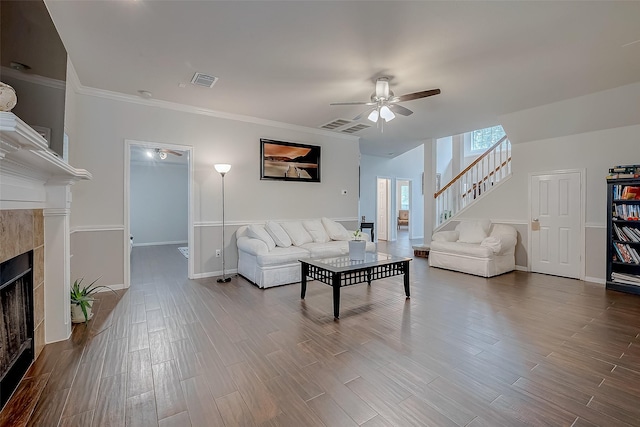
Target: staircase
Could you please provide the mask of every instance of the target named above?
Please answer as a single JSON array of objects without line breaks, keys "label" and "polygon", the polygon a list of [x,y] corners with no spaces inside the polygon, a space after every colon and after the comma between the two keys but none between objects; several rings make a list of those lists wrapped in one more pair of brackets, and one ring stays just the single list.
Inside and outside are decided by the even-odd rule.
[{"label": "staircase", "polygon": [[488,192],[498,184],[511,176],[511,144],[506,135],[497,142],[461,172],[440,190],[434,194],[436,212],[434,226],[436,230]]}]

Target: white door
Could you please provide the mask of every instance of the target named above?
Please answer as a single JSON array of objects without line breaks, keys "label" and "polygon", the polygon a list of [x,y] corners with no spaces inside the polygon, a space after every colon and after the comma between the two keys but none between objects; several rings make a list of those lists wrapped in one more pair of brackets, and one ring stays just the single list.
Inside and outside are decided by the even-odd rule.
[{"label": "white door", "polygon": [[531,208],[531,267],[533,272],[543,273],[572,278],[580,278],[582,246],[581,185],[581,174],[577,172],[568,172],[542,175],[533,175],[530,182],[531,194],[530,200]]},{"label": "white door", "polygon": [[390,179],[377,178],[377,232],[378,240],[389,240],[389,232],[388,228],[389,216],[389,191]]}]

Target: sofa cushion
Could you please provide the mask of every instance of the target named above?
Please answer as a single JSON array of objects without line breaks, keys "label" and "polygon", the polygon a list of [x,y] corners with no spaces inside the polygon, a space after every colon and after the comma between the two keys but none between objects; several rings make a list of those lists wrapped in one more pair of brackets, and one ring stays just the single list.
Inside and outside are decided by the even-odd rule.
[{"label": "sofa cushion", "polygon": [[434,241],[444,241],[455,242],[458,240],[459,236],[459,232],[454,230],[450,230],[448,231],[440,231],[433,234],[432,239]]},{"label": "sofa cushion", "polygon": [[325,217],[322,217],[321,221],[327,232],[327,233],[331,240],[335,240],[344,241],[351,239],[351,235],[342,224]]},{"label": "sofa cushion", "polygon": [[471,221],[463,220],[456,226],[455,230],[459,232],[459,236],[458,241],[464,243],[481,243],[483,239],[487,237],[492,223],[488,220]]},{"label": "sofa cushion", "polygon": [[301,246],[307,243],[313,242],[313,238],[311,236],[304,228],[301,222],[297,221],[290,222],[285,222],[281,223],[282,228],[284,229],[291,239],[292,244],[296,246]]},{"label": "sofa cushion", "polygon": [[280,247],[288,247],[292,244],[291,240],[289,236],[283,228],[279,224],[272,221],[267,221],[265,228],[266,230],[273,239],[276,245]]},{"label": "sofa cushion", "polygon": [[264,228],[264,227],[260,225],[253,224],[248,227],[247,232],[247,236],[261,240],[267,244],[269,251],[273,250],[277,246],[273,239],[269,234]]},{"label": "sofa cushion", "polygon": [[331,240],[324,227],[320,219],[314,220],[306,220],[302,222],[303,226],[306,230],[311,236],[314,242],[319,243],[325,243]]},{"label": "sofa cushion", "polygon": [[302,248],[308,250],[311,258],[319,258],[334,257],[348,254],[348,241],[332,241],[325,243],[311,243],[303,245]]},{"label": "sofa cushion", "polygon": [[433,241],[431,243],[431,249],[430,253],[437,252],[443,252],[454,255],[462,255],[480,258],[489,258],[493,257],[494,253],[492,249],[488,247],[484,247],[478,244],[455,242]]},{"label": "sofa cushion", "polygon": [[260,266],[270,266],[297,263],[299,259],[309,258],[309,252],[305,249],[293,246],[287,247],[277,247],[268,253],[256,256],[257,264]]}]

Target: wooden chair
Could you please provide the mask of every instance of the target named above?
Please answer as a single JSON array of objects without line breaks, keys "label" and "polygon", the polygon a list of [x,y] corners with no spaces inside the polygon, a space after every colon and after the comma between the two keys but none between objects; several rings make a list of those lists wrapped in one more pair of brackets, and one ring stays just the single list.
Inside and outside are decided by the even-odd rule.
[{"label": "wooden chair", "polygon": [[408,228],[409,222],[409,210],[399,210],[398,215],[397,224],[397,228],[400,229],[400,226],[407,226]]}]

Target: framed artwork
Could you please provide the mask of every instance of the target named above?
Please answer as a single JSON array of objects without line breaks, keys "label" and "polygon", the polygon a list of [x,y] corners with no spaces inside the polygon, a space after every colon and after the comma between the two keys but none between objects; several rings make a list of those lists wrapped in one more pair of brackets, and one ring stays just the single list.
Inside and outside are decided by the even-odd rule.
[{"label": "framed artwork", "polygon": [[320,171],[321,147],[317,146],[266,139],[260,139],[261,147],[261,173],[260,178],[263,180],[275,180],[313,182],[320,182]]}]

